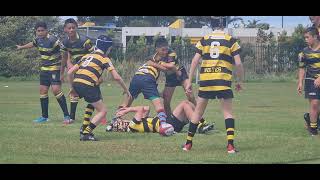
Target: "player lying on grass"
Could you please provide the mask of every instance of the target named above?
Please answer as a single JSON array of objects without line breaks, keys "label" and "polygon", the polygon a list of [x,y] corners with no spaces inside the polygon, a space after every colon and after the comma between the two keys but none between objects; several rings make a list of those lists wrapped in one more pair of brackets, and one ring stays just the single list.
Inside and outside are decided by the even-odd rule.
[{"label": "player lying on grass", "polygon": [[[148,132],[155,132],[153,133],[159,132],[159,119],[157,116],[153,117],[149,116],[150,109],[149,106],[138,106],[134,107],[127,107],[119,109],[116,115],[118,118],[114,123],[111,129],[106,129],[109,131],[122,131],[141,132],[139,133]],[[167,123],[172,125],[174,132],[181,132],[184,126],[189,123],[191,116],[195,109],[195,106],[189,101],[185,100],[180,103],[168,117],[167,119]],[[205,133],[209,131],[214,129],[214,124],[209,124],[202,118],[198,127],[198,133]],[[136,113],[131,121],[125,120],[121,118],[131,112]]]}]

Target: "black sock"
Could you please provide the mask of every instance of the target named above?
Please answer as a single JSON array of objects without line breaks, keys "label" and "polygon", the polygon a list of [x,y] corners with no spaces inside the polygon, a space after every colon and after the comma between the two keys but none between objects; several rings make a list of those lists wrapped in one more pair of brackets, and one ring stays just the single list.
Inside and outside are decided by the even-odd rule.
[{"label": "black sock", "polygon": [[70,119],[71,119],[75,120],[76,110],[78,103],[78,99],[80,98],[76,97],[71,97],[70,100]]},{"label": "black sock", "polygon": [[225,119],[225,123],[227,134],[227,136],[228,144],[232,144],[233,146],[234,136],[235,120],[232,118],[227,118],[229,119]]},{"label": "black sock", "polygon": [[56,97],[59,104],[64,114],[64,116],[69,116],[69,113],[67,108],[66,99],[63,93],[64,92],[61,92],[57,94]]},{"label": "black sock", "polygon": [[198,124],[195,124],[190,121],[189,126],[189,128],[187,138],[186,144],[188,144],[192,143],[192,139],[194,136],[194,135],[196,132]]},{"label": "black sock", "polygon": [[48,96],[47,94],[43,95],[40,95],[41,108],[42,112],[42,117],[47,118],[48,118],[48,105],[49,101]]}]

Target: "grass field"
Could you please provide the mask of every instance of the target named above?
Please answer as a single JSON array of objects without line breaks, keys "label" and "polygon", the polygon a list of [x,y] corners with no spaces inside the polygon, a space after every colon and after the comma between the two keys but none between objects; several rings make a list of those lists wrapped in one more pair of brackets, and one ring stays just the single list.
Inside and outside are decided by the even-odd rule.
[{"label": "grass field", "polygon": [[[205,116],[208,121],[216,123],[216,130],[206,135],[196,134],[192,150],[188,152],[183,152],[180,147],[185,142],[187,127],[184,128],[184,132],[170,137],[162,137],[158,134],[142,134],[105,132],[105,126],[96,127],[95,134],[101,140],[97,142],[79,142],[79,130],[85,105],[82,99],[78,105],[77,114],[78,119],[74,124],[64,127],[62,123],[62,113],[54,96],[50,92],[49,107],[49,115],[50,121],[44,124],[35,124],[31,121],[40,115],[38,81],[18,82],[0,82],[0,163],[137,163],[141,164],[156,163],[320,163],[320,138],[309,136],[303,125],[303,114],[307,109],[307,101],[296,94],[296,83],[245,83],[245,91],[239,94],[235,92],[234,107],[234,114],[236,118],[236,132],[235,143],[240,153],[230,155],[226,153],[226,135],[223,117],[217,101],[212,101],[208,106]],[[108,118],[109,120],[115,108],[122,99],[117,85],[108,86],[105,82],[101,88],[109,111]],[[176,90],[172,106],[173,107],[185,98],[181,87]],[[141,95],[134,105],[143,104],[147,105],[149,102],[142,99]],[[64,92],[67,93],[67,85],[64,83]]]}]

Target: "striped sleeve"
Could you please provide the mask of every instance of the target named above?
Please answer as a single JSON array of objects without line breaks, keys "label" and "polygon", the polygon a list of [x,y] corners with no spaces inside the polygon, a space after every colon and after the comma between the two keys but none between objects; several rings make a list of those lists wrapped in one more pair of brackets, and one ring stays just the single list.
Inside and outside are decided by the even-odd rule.
[{"label": "striped sleeve", "polygon": [[240,54],[241,47],[240,46],[236,40],[237,39],[231,38],[230,43],[231,41],[231,45],[232,43],[230,50],[231,48],[231,54],[232,56],[236,56],[236,55]]},{"label": "striped sleeve", "polygon": [[108,70],[106,71],[111,71],[115,69],[110,59],[108,58],[103,58],[103,61],[102,62],[104,67],[102,67]]},{"label": "striped sleeve", "polygon": [[94,48],[90,39],[87,39],[84,44],[84,48],[89,52],[93,51],[93,47]]},{"label": "striped sleeve", "polygon": [[203,44],[204,38],[203,38],[199,41],[198,42],[195,47],[196,47],[196,53],[200,53],[198,54],[202,55],[203,49]]},{"label": "striped sleeve", "polygon": [[37,47],[38,45],[37,44],[37,40],[35,39],[33,39],[32,44],[33,42],[33,46]]}]

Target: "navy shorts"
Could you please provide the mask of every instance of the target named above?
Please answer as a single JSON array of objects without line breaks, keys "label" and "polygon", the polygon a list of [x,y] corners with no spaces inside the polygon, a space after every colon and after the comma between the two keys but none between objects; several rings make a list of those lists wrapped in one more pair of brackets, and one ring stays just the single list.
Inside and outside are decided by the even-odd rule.
[{"label": "navy shorts", "polygon": [[73,87],[76,92],[79,96],[79,98],[84,98],[86,102],[90,103],[94,103],[100,100],[102,100],[102,96],[101,94],[100,87],[98,86],[91,86],[84,84],[76,82],[74,84],[73,82]]},{"label": "navy shorts", "polygon": [[320,99],[320,88],[316,88],[314,85],[314,80],[309,79],[305,79],[305,88],[304,86],[305,94],[305,98],[308,99]]},{"label": "navy shorts", "polygon": [[233,91],[230,89],[226,90],[214,91],[200,91],[199,89],[198,96],[205,99],[230,99],[234,98]]},{"label": "navy shorts", "polygon": [[148,75],[134,75],[130,83],[129,90],[129,91],[134,99],[136,99],[141,92],[143,94],[145,99],[147,99],[152,100],[149,98],[154,97],[160,97],[157,87],[159,85],[155,82],[157,81],[152,77]]},{"label": "navy shorts", "polygon": [[170,74],[171,75],[166,75],[166,81],[165,86],[168,87],[172,87],[181,86],[183,81],[187,79],[188,79],[188,75],[185,68],[183,67],[179,70],[182,72],[181,76],[177,76],[176,73]]},{"label": "navy shorts", "polygon": [[183,122],[179,120],[172,114],[169,116],[168,116],[166,121],[167,123],[172,125],[174,127],[174,131],[177,132],[181,132],[181,131],[183,128],[187,123]]},{"label": "navy shorts", "polygon": [[40,71],[40,85],[46,86],[49,87],[52,85],[61,85],[60,75],[60,71],[58,70],[56,71]]}]

